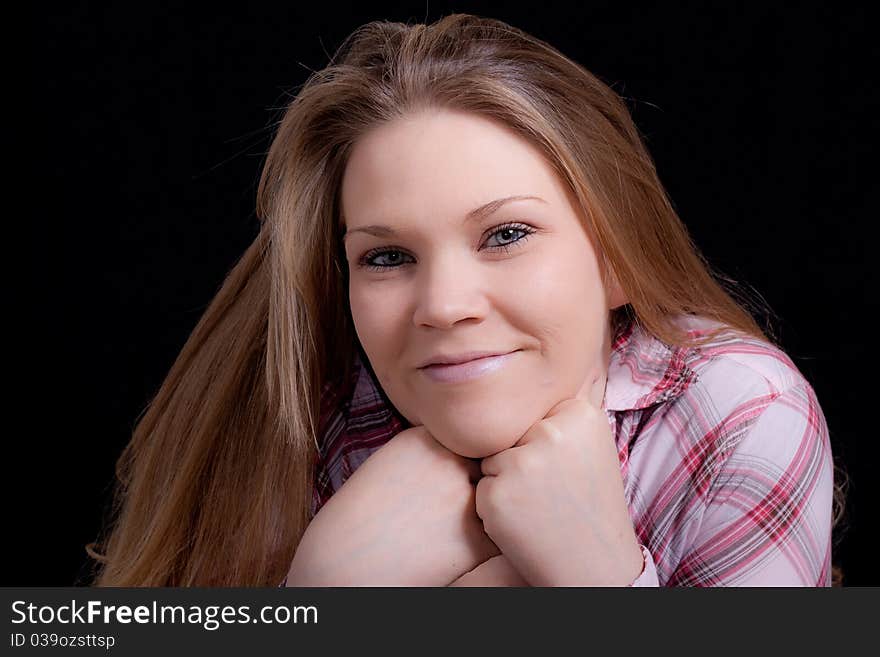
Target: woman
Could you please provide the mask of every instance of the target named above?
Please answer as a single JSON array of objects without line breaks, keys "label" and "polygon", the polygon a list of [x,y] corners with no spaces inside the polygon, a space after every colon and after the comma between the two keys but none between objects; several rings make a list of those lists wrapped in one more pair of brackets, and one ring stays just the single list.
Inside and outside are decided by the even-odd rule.
[{"label": "woman", "polygon": [[666,195],[622,100],[594,76],[546,44],[498,21],[453,14],[430,26],[372,22],[349,37],[328,67],[312,76],[288,108],[272,145],[257,193],[262,230],[202,317],[119,461],[116,517],[105,539],[96,584],[131,586],[375,585],[830,585],[833,467],[827,427],[811,386],[703,262]]}]

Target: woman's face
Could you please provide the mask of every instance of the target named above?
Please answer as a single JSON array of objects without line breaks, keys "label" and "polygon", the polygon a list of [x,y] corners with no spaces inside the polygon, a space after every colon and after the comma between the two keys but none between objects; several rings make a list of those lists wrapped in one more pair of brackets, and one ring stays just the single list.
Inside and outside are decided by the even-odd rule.
[{"label": "woman's face", "polygon": [[[618,289],[604,290],[597,255],[561,181],[535,148],[504,126],[476,115],[434,109],[378,127],[358,141],[347,164],[342,185],[342,210],[346,226],[345,249],[349,269],[351,313],[359,340],[385,393],[400,413],[413,425],[423,425],[443,445],[462,456],[480,458],[513,446],[525,432],[559,402],[580,395],[602,404],[610,347],[608,309],[624,303]],[[426,361],[469,352],[490,352],[510,355],[450,368],[421,368]],[[495,200],[526,197],[489,206],[486,212],[470,214]]]}]

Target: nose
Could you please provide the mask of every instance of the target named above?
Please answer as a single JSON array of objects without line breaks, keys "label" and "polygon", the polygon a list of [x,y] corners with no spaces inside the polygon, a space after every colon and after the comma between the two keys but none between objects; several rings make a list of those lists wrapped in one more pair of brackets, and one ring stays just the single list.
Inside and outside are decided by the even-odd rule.
[{"label": "nose", "polygon": [[416,305],[413,317],[414,324],[419,327],[448,328],[463,320],[471,319],[482,320],[486,315],[489,304],[486,294],[487,277],[477,264],[467,261],[466,256],[447,255],[433,258],[431,263],[423,263],[417,275],[416,294]]}]

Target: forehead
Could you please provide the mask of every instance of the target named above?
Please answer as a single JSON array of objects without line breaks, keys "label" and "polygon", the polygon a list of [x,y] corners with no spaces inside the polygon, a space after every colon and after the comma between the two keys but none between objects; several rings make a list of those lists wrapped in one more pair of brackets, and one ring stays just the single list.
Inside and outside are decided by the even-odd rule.
[{"label": "forehead", "polygon": [[348,228],[385,219],[412,221],[416,218],[462,217],[471,209],[493,199],[522,194],[539,196],[551,204],[567,202],[564,186],[537,148],[502,124],[477,115],[447,110],[430,110],[385,124],[367,133],[354,146],[343,176],[341,197],[344,220]]}]

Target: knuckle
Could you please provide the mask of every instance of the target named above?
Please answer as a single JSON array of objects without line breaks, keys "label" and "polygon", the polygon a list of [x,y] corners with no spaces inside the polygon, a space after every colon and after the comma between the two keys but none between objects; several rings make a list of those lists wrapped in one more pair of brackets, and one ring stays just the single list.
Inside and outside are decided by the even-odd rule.
[{"label": "knuckle", "polygon": [[488,510],[488,501],[487,499],[489,491],[489,480],[485,479],[481,479],[477,484],[475,488],[475,503],[477,512],[480,517],[483,517],[484,512]]},{"label": "knuckle", "polygon": [[589,421],[592,421],[602,416],[603,412],[592,403],[586,400],[578,399],[576,409],[581,417]]},{"label": "knuckle", "polygon": [[484,478],[479,481],[477,485],[476,498],[478,503],[487,514],[490,514],[500,507],[502,500],[500,499],[503,494],[503,488],[497,485],[497,480]]},{"label": "knuckle", "polygon": [[545,440],[552,445],[560,445],[564,440],[564,435],[560,428],[554,422],[549,422],[545,424]]},{"label": "knuckle", "polygon": [[528,475],[536,471],[538,466],[537,458],[533,453],[528,452],[520,455],[516,462],[516,469],[525,475]]}]

